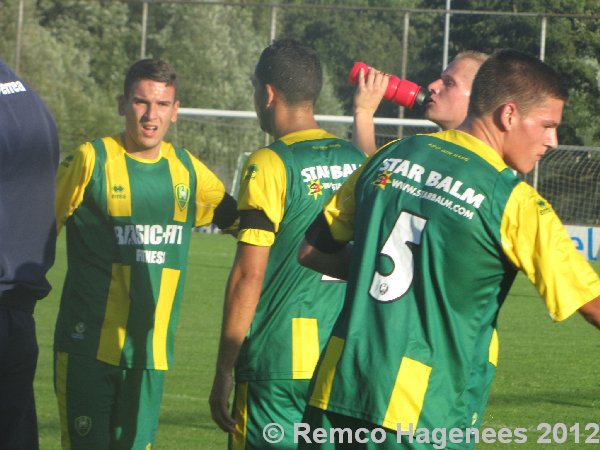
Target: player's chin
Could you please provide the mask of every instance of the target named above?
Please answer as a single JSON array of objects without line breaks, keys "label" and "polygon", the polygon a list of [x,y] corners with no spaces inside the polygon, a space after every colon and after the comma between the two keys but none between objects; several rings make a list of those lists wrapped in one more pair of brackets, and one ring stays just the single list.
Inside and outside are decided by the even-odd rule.
[{"label": "player's chin", "polygon": [[147,146],[151,147],[161,142],[163,138],[165,133],[161,133],[155,132],[151,133],[145,132],[147,133],[142,133],[139,137],[140,141]]},{"label": "player's chin", "polygon": [[529,173],[533,171],[535,168],[537,161],[530,161],[530,162],[518,164],[514,168],[516,171],[524,175]]},{"label": "player's chin", "polygon": [[436,108],[434,103],[428,103],[425,107],[424,117],[429,120],[434,120],[436,115],[435,112]]}]

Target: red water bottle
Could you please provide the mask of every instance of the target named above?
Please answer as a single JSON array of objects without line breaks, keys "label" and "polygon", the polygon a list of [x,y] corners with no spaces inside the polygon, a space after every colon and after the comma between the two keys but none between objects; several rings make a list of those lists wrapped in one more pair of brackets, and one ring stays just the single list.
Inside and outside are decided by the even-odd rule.
[{"label": "red water bottle", "polygon": [[[426,89],[413,82],[400,78],[394,75],[390,75],[388,86],[383,97],[403,107],[412,108],[415,104],[420,105],[427,103],[430,99],[430,92]],[[365,78],[371,67],[362,62],[355,62],[349,74],[349,83],[355,86],[358,82],[358,75],[361,67],[364,71]]]}]

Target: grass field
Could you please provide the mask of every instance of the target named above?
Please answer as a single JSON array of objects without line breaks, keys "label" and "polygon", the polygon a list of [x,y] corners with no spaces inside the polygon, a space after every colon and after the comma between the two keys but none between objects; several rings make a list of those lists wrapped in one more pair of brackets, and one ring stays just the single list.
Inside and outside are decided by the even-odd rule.
[{"label": "grass field", "polygon": [[[570,428],[580,424],[580,444],[576,444],[577,433],[569,432],[561,449],[589,447],[583,443],[593,430],[585,431],[587,423],[600,423],[600,334],[577,315],[560,324],[552,323],[537,293],[524,277],[519,276],[500,315],[500,360],[483,426],[494,430],[526,428],[527,443],[522,444],[498,442],[479,446],[488,449],[536,449],[555,446],[563,437],[561,423]],[[223,291],[235,249],[235,241],[230,236],[197,234],[193,235],[185,297],[177,336],[174,367],[167,375],[159,428],[155,449],[226,449],[226,434],[216,429],[211,420],[207,402],[212,379],[220,325]],[[38,304],[36,316],[40,354],[36,382],[36,390],[41,450],[60,449],[60,435],[56,404],[52,384],[52,336],[66,264],[63,234],[59,240],[56,263],[49,276],[54,288],[50,296]],[[545,427],[541,423],[550,423],[550,433],[546,436],[553,444],[536,443]]]}]

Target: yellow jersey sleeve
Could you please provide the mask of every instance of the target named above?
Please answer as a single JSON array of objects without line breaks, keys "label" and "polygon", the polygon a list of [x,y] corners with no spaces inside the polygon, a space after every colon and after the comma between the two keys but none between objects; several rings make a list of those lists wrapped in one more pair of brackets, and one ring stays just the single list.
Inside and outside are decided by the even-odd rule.
[{"label": "yellow jersey sleeve", "polygon": [[323,213],[326,220],[329,225],[330,231],[334,239],[341,242],[349,242],[353,240],[354,236],[354,222],[356,206],[356,198],[355,194],[356,184],[366,165],[365,163],[351,174],[349,178],[345,181],[335,195],[332,196],[325,205]]},{"label": "yellow jersey sleeve", "polygon": [[59,234],[67,220],[76,210],[83,200],[85,189],[91,178],[95,163],[95,152],[92,143],[88,142],[78,147],[74,152],[62,161],[58,169],[56,179],[56,199],[55,208],[57,228]]},{"label": "yellow jersey sleeve", "polygon": [[196,176],[197,181],[196,196],[196,212],[194,226],[202,226],[212,223],[214,215],[214,211],[221,202],[225,194],[225,189],[224,185],[218,177],[199,160],[187,150],[186,151],[190,157]]},{"label": "yellow jersey sleeve", "polygon": [[271,246],[274,242],[276,233],[283,218],[285,205],[287,180],[285,167],[280,157],[272,149],[264,148],[253,153],[246,163],[240,185],[238,197],[238,211],[255,210],[262,211],[275,228],[273,232],[267,230],[247,228],[241,229],[238,235],[239,242],[262,246]]},{"label": "yellow jersey sleeve", "polygon": [[504,253],[516,268],[523,271],[541,295],[553,320],[560,321],[570,316],[583,305],[600,295],[600,277],[577,250],[550,204],[529,185],[522,182],[513,191],[506,205],[501,224],[501,237]]}]

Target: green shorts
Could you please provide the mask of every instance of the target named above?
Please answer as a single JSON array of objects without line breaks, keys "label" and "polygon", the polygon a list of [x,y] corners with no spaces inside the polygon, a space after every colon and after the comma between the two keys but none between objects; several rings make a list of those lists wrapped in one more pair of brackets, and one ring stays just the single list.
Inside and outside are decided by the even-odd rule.
[{"label": "green shorts", "polygon": [[58,402],[61,427],[62,445],[65,449],[105,450],[109,449],[149,449],[153,446],[158,424],[165,372],[155,370],[127,369],[110,365],[86,356],[56,352],[55,357],[55,390]]},{"label": "green shorts", "polygon": [[301,422],[306,404],[310,380],[293,380],[271,380],[242,382],[236,384],[233,408],[233,415],[237,420],[237,431],[229,438],[229,450],[263,450],[274,449],[281,450],[296,449],[297,447],[293,440],[293,431],[295,423]]},{"label": "green shorts", "polygon": [[[298,435],[297,449],[356,450],[386,450],[406,448],[415,448],[410,446],[405,446],[397,442],[397,434],[366,421],[320,409],[311,406],[307,406],[302,422],[306,424],[308,432],[303,435]],[[313,434],[316,429],[323,429],[325,434],[321,436]],[[431,449],[431,445],[419,448]]]}]

